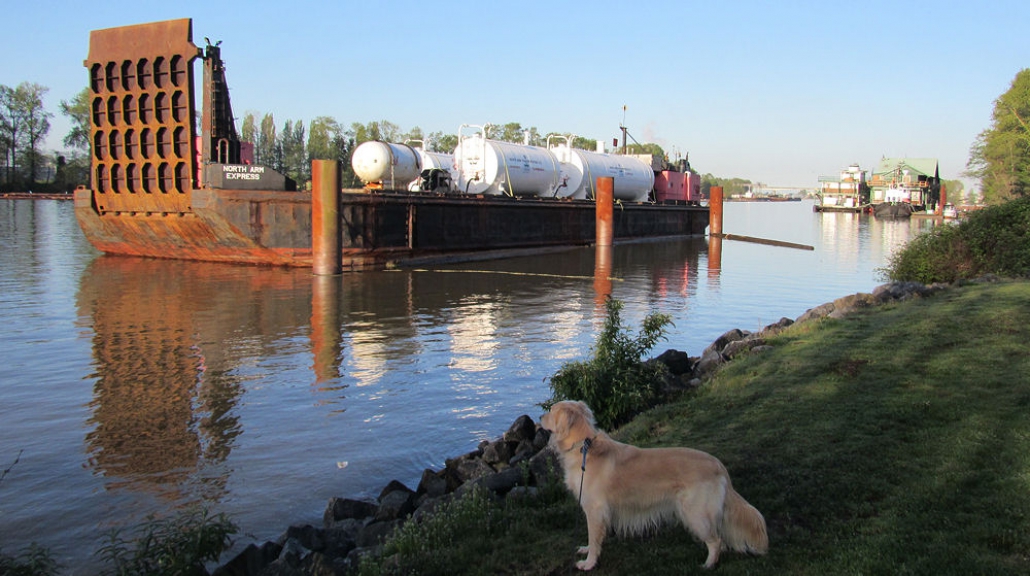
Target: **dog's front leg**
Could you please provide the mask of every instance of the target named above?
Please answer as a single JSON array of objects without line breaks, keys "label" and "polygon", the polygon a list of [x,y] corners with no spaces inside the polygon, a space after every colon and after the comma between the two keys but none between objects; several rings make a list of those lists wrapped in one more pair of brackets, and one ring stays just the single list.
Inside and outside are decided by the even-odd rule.
[{"label": "dog's front leg", "polygon": [[578,553],[587,553],[587,558],[581,561],[577,562],[576,567],[580,570],[587,571],[592,569],[596,564],[601,553],[602,545],[607,533],[607,520],[604,511],[599,507],[595,505],[593,506],[584,506],[588,527],[588,546],[580,547]]}]

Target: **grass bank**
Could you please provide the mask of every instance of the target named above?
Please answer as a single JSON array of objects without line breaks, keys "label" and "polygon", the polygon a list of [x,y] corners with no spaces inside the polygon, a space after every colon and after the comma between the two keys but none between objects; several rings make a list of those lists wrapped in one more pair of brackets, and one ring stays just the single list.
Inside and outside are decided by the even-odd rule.
[{"label": "grass bank", "polygon": [[[765,514],[770,534],[770,553],[762,558],[726,553],[718,566],[718,574],[1024,574],[1030,572],[1030,317],[1030,282],[1007,281],[950,289],[926,298],[894,303],[839,319],[826,319],[794,326],[770,340],[774,349],[730,362],[703,388],[639,416],[612,434],[618,439],[642,446],[690,446],[713,453],[725,463],[738,491]],[[378,563],[364,565],[361,574],[573,574],[576,546],[586,542],[586,525],[573,497],[555,488],[537,498],[501,503],[472,499],[419,526],[411,522]],[[670,527],[645,538],[610,537],[594,574],[701,574],[706,549],[680,528]]]}]

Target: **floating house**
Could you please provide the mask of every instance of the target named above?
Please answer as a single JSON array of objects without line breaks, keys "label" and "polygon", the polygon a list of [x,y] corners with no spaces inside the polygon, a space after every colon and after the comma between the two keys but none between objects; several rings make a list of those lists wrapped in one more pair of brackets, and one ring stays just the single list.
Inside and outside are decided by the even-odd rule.
[{"label": "floating house", "polygon": [[867,184],[867,172],[861,169],[858,164],[852,164],[847,168],[841,171],[839,176],[823,176],[819,178],[820,187],[819,202],[812,208],[818,212],[826,211],[843,212],[860,212],[869,205],[870,197],[869,188]]}]

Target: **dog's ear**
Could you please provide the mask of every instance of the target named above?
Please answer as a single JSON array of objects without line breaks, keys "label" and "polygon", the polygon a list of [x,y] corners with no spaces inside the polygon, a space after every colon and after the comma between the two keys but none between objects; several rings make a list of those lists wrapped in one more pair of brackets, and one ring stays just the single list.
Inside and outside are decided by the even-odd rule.
[{"label": "dog's ear", "polygon": [[552,421],[554,425],[554,436],[560,449],[567,450],[586,437],[583,430],[584,426],[589,427],[592,418],[588,407],[581,402],[564,401],[552,406]]}]

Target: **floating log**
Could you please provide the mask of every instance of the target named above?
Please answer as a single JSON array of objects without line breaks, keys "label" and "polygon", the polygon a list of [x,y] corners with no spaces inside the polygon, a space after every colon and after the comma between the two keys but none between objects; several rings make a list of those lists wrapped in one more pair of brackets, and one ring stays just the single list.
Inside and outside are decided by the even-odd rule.
[{"label": "floating log", "polygon": [[782,241],[730,234],[713,234],[710,236],[715,236],[723,239],[741,241],[791,248],[805,250],[814,250],[814,246],[796,243]]}]

